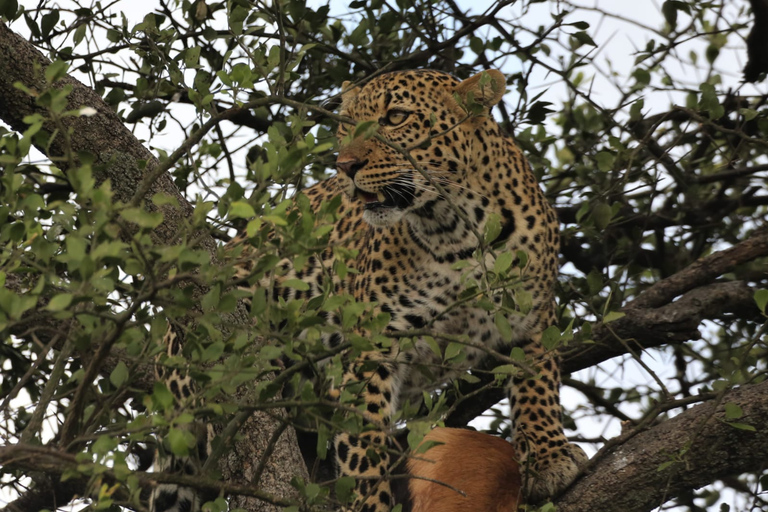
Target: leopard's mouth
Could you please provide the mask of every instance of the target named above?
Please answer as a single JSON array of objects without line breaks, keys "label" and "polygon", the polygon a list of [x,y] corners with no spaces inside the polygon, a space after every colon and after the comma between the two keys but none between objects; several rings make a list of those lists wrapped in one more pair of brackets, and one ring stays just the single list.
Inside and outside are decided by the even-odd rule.
[{"label": "leopard's mouth", "polygon": [[376,193],[368,192],[356,187],[355,192],[356,197],[363,201],[365,210],[373,210],[387,208],[396,208],[403,209],[407,208],[413,204],[415,193],[415,187],[411,184],[404,184],[399,183],[385,186]]}]

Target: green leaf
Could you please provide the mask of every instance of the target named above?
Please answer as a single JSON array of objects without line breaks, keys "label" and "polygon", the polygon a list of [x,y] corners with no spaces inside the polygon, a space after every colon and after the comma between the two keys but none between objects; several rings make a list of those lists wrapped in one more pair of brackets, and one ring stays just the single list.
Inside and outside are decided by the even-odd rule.
[{"label": "green leaf", "polygon": [[754,432],[757,430],[754,426],[742,423],[736,422],[728,422],[728,425],[737,429],[747,431]]},{"label": "green leaf", "polygon": [[155,405],[160,409],[166,409],[172,406],[174,401],[174,396],[162,382],[155,382],[153,388],[152,399]]},{"label": "green leaf", "polygon": [[80,261],[85,257],[86,247],[86,243],[84,239],[76,235],[67,237],[65,242],[66,248],[66,254],[69,260]]},{"label": "green leaf", "polygon": [[480,55],[485,49],[485,45],[482,39],[476,36],[472,36],[469,41],[470,49],[476,54]]},{"label": "green leaf", "polygon": [[515,361],[525,361],[526,357],[525,350],[520,347],[513,347],[511,351],[510,352],[510,359],[514,360]]},{"label": "green leaf", "polygon": [[701,97],[700,95],[699,105],[701,109],[707,111],[711,119],[718,119],[722,117],[725,111],[718,98],[717,92],[713,84],[707,83],[700,84]]},{"label": "green leaf", "polygon": [[368,139],[376,133],[379,127],[378,123],[375,121],[364,121],[356,124],[355,129],[353,133],[353,138],[363,137],[364,139]]},{"label": "green leaf", "polygon": [[189,48],[184,52],[184,62],[187,67],[196,67],[198,63],[200,55],[201,49],[198,45],[193,47]]},{"label": "green leaf", "polygon": [[118,443],[118,438],[108,435],[100,435],[97,439],[92,445],[91,449],[94,453],[102,456],[112,451],[117,447]]},{"label": "green leaf", "polygon": [[128,379],[129,373],[128,369],[126,365],[123,361],[120,361],[113,370],[110,375],[109,379],[113,386],[119,387]]},{"label": "green leaf", "polygon": [[162,213],[158,212],[150,212],[138,207],[124,209],[120,214],[123,219],[129,222],[137,224],[139,227],[143,228],[154,229],[162,223],[163,219]]},{"label": "green leaf", "polygon": [[737,111],[744,117],[744,121],[750,121],[754,119],[758,116],[758,112],[756,110],[747,108],[741,108]]},{"label": "green leaf", "polygon": [[523,269],[527,266],[528,262],[528,253],[522,250],[516,250],[516,255],[518,259],[518,268]]},{"label": "green leaf", "polygon": [[675,461],[666,461],[658,466],[657,471],[658,472],[660,472],[669,467],[675,463]]},{"label": "green leaf", "polygon": [[302,291],[307,291],[310,289],[310,285],[304,281],[297,279],[286,279],[282,284],[283,286],[296,289]]},{"label": "green leaf", "polygon": [[617,320],[627,315],[624,312],[612,311],[606,315],[604,316],[603,321],[604,324]]},{"label": "green leaf", "polygon": [[757,305],[761,312],[766,313],[766,307],[768,304],[768,289],[761,289],[755,291],[754,295],[754,299]]},{"label": "green leaf", "polygon": [[79,25],[75,31],[73,38],[73,42],[75,46],[79,45],[83,40],[85,38],[87,26],[86,24],[81,24],[83,25]]},{"label": "green leaf", "polygon": [[559,328],[555,325],[550,325],[542,334],[542,343],[544,347],[548,350],[553,350],[560,344],[562,336]]},{"label": "green leaf", "polygon": [[464,345],[459,343],[454,342],[450,342],[447,346],[445,350],[444,361],[450,361],[462,354],[464,349]]},{"label": "green leaf", "polygon": [[527,290],[521,289],[516,289],[513,294],[515,303],[519,311],[526,314],[532,310],[533,304],[533,296],[531,292]]},{"label": "green leaf", "polygon": [[434,355],[438,357],[442,357],[442,354],[439,345],[433,336],[424,336],[422,339],[432,351]]},{"label": "green leaf", "polygon": [[726,419],[730,420],[735,419],[740,419],[743,415],[743,411],[741,407],[733,403],[729,402],[724,405]]},{"label": "green leaf", "polygon": [[162,192],[158,192],[152,196],[151,200],[154,205],[159,206],[170,205],[178,208],[179,206],[178,199],[167,193]]},{"label": "green leaf", "polygon": [[219,359],[223,353],[225,348],[225,344],[221,341],[216,342],[212,343],[206,347],[201,356],[203,362],[215,361]]},{"label": "green leaf", "polygon": [[497,311],[494,317],[494,321],[497,328],[503,340],[508,343],[512,342],[513,333],[512,329],[510,325],[509,321],[506,316],[502,311]]},{"label": "green leaf", "polygon": [[61,311],[66,309],[71,303],[73,299],[73,294],[69,293],[63,293],[57,295],[52,298],[46,307],[47,310],[52,311]]},{"label": "green leaf", "polygon": [[595,203],[592,209],[592,218],[596,228],[602,230],[606,228],[610,223],[613,214],[610,206],[604,202],[600,201]]},{"label": "green leaf", "polygon": [[573,34],[572,36],[582,45],[597,46],[593,39],[584,31],[580,31]]},{"label": "green leaf", "polygon": [[281,357],[283,353],[283,351],[280,347],[272,345],[267,345],[262,347],[259,353],[259,358],[263,361],[269,361],[277,359]]},{"label": "green leaf", "polygon": [[408,423],[409,431],[407,435],[407,439],[408,445],[411,450],[417,450],[419,446],[422,442],[424,437],[431,430],[429,422],[423,421],[414,421]]},{"label": "green leaf", "polygon": [[494,241],[498,237],[501,232],[501,226],[500,219],[499,215],[494,213],[489,215],[488,219],[484,227],[484,238],[486,243],[490,243]]},{"label": "green leaf", "polygon": [[603,172],[607,172],[612,170],[615,160],[615,155],[607,151],[601,151],[594,156],[596,160],[598,169]]},{"label": "green leaf", "polygon": [[673,31],[676,29],[677,21],[677,7],[675,4],[678,2],[669,1],[665,1],[662,7],[662,12],[667,22],[670,26]]},{"label": "green leaf", "polygon": [[263,215],[263,220],[278,226],[287,226],[288,224],[287,220],[283,217],[278,215]]},{"label": "green leaf", "polygon": [[347,503],[351,502],[356,484],[354,477],[348,476],[344,476],[337,479],[335,486],[336,498],[342,503]]},{"label": "green leaf", "polygon": [[105,242],[95,247],[91,253],[91,257],[96,261],[97,261],[103,258],[116,258],[121,256],[123,252],[127,247],[127,244],[116,240]]},{"label": "green leaf", "polygon": [[191,433],[182,429],[171,429],[166,437],[169,448],[174,455],[181,456],[185,456],[189,454],[189,447],[188,440]]},{"label": "green leaf", "polygon": [[603,286],[603,274],[594,268],[587,276],[587,282],[590,294],[592,295],[596,295],[602,290]]},{"label": "green leaf", "polygon": [[69,65],[65,62],[60,60],[56,60],[47,67],[45,71],[45,77],[48,83],[54,83],[65,76],[67,72]]},{"label": "green leaf", "polygon": [[247,223],[246,230],[246,234],[249,238],[254,237],[261,228],[262,222],[260,218],[254,218]]},{"label": "green leaf", "polygon": [[502,273],[507,271],[510,267],[514,258],[514,257],[511,251],[507,251],[500,254],[496,259],[494,263],[494,272],[498,273]]},{"label": "green leaf", "polygon": [[527,119],[530,124],[540,125],[545,121],[548,114],[556,111],[549,107],[553,104],[546,101],[535,101],[529,108],[527,112]]},{"label": "green leaf", "polygon": [[500,375],[516,375],[521,372],[521,368],[514,364],[506,364],[495,367],[492,371],[492,373]]},{"label": "green leaf", "polygon": [[644,106],[644,101],[642,98],[635,101],[630,107],[630,121],[636,121],[642,118],[642,110]]},{"label": "green leaf", "polygon": [[16,14],[18,10],[18,4],[17,0],[0,0],[0,16],[3,16],[9,20],[13,20],[16,18]]},{"label": "green leaf", "polygon": [[41,24],[40,25],[41,31],[44,37],[48,37],[51,32],[59,20],[59,14],[58,10],[52,10],[46,14],[42,16]]}]

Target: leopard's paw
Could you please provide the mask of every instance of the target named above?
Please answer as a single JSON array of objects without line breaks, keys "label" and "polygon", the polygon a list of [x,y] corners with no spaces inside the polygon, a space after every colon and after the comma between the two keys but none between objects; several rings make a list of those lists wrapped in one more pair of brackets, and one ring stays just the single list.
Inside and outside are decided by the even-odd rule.
[{"label": "leopard's paw", "polygon": [[552,451],[548,456],[537,461],[534,468],[530,469],[524,476],[525,487],[527,491],[528,502],[535,503],[555,495],[563,490],[573,482],[581,469],[585,466],[589,459],[581,447],[570,443],[566,444]]}]

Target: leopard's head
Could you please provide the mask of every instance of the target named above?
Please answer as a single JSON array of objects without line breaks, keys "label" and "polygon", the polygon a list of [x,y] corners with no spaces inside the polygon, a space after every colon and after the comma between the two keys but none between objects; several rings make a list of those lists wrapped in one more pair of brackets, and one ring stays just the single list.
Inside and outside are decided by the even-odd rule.
[{"label": "leopard's head", "polygon": [[385,73],[359,88],[344,82],[340,114],[350,118],[355,124],[341,123],[337,135],[341,146],[337,160],[338,179],[347,195],[365,203],[364,219],[373,226],[391,226],[410,212],[417,212],[431,202],[456,200],[454,196],[468,193],[465,181],[468,172],[477,172],[482,163],[477,161],[485,143],[483,137],[489,124],[496,125],[488,112],[501,98],[505,90],[505,78],[499,71],[490,70],[461,81],[443,72],[428,70]]}]

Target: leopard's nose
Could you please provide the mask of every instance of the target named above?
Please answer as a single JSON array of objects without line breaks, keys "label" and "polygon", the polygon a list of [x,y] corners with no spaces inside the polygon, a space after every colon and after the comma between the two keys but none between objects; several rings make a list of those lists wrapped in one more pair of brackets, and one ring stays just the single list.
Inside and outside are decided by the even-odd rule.
[{"label": "leopard's nose", "polygon": [[354,178],[358,171],[367,165],[368,160],[361,161],[356,158],[350,158],[342,160],[337,158],[336,166],[340,171],[345,173],[350,179],[354,179]]}]

